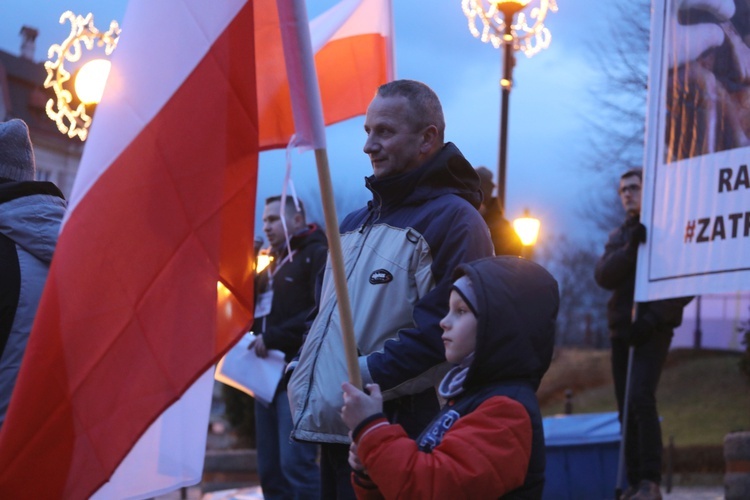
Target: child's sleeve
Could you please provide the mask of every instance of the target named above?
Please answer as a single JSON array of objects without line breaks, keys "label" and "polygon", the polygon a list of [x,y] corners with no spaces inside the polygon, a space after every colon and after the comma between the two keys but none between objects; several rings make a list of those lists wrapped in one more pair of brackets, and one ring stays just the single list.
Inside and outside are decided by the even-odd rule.
[{"label": "child's sleeve", "polygon": [[528,413],[519,402],[503,396],[496,396],[485,401],[473,412],[461,418],[447,431],[440,444],[429,453],[419,451],[415,441],[409,438],[399,425],[383,425],[362,434],[358,442],[358,454],[372,480],[385,498],[463,498],[498,497],[521,486],[525,480],[531,454],[532,428]]}]

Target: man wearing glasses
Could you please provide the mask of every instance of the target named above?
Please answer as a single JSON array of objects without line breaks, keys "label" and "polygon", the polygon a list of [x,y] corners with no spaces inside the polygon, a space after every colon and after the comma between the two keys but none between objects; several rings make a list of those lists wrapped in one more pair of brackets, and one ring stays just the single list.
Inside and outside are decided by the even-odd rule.
[{"label": "man wearing glasses", "polygon": [[611,233],[603,255],[596,265],[595,278],[600,286],[613,292],[607,309],[612,351],[612,369],[620,421],[623,421],[624,403],[629,352],[633,348],[627,426],[625,434],[625,465],[629,486],[620,499],[662,499],[660,489],[662,444],[661,431],[656,403],[656,391],[661,372],[669,349],[674,329],[681,324],[683,309],[691,297],[639,303],[633,318],[633,304],[638,244],[646,242],[646,228],[640,221],[642,169],[631,169],[621,176],[619,190],[620,198],[626,213],[626,221]]}]

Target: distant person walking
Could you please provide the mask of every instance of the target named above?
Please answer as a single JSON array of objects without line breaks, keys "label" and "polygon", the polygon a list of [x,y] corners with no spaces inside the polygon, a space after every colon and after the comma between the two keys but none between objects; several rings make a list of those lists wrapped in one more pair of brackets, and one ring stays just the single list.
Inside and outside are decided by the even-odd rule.
[{"label": "distant person walking", "polygon": [[485,167],[481,166],[475,169],[480,179],[483,196],[483,201],[480,206],[479,211],[488,226],[494,249],[496,255],[510,255],[521,256],[523,251],[523,246],[520,238],[513,228],[511,224],[505,217],[497,198],[492,196],[492,192],[495,187],[493,180],[493,175],[491,171]]},{"label": "distant person walking", "polygon": [[[317,226],[307,224],[302,201],[297,211],[293,197],[286,198],[285,207],[281,207],[281,196],[267,198],[263,215],[263,228],[271,247],[272,263],[256,277],[256,304],[253,330],[257,339],[250,346],[260,358],[266,358],[269,348],[284,352],[287,363],[298,353],[307,328],[306,319],[315,305],[315,287],[317,278],[325,264],[327,253],[326,235]],[[320,495],[320,477],[318,463],[318,448],[316,444],[291,441],[292,420],[285,380],[281,380],[270,406],[255,400],[255,419],[258,468],[263,496],[266,500],[317,499]]]},{"label": "distant person walking", "polygon": [[611,354],[612,370],[620,420],[622,422],[626,406],[624,401],[627,378],[628,359],[631,345],[633,353],[625,444],[625,465],[629,486],[620,499],[647,500],[661,499],[660,487],[662,462],[662,438],[656,402],[656,390],[672,339],[674,328],[682,323],[683,308],[692,298],[669,299],[638,304],[636,318],[632,317],[638,244],[646,242],[646,227],[640,223],[642,169],[632,169],[621,175],[619,187],[620,198],[627,215],[626,221],[611,233],[605,247],[605,252],[596,265],[595,278],[600,287],[613,291],[607,311],[611,340]]},{"label": "distant person walking", "polygon": [[35,182],[36,165],[27,126],[22,120],[14,119],[0,124],[0,426],[4,422],[38,305],[44,287],[66,207],[66,202],[61,192],[52,182]]}]

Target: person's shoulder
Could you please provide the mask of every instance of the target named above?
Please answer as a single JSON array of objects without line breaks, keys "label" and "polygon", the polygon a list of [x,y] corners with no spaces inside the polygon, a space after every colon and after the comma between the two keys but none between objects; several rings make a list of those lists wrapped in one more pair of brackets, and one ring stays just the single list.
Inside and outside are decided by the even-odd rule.
[{"label": "person's shoulder", "polygon": [[59,198],[63,201],[65,200],[64,195],[54,183],[46,181],[20,181],[18,182],[8,182],[0,183],[0,203],[6,202],[22,198],[40,195],[48,195],[55,198]]},{"label": "person's shoulder", "polygon": [[456,193],[443,193],[429,200],[423,205],[425,209],[453,216],[465,216],[473,218],[477,217],[481,220],[484,220],[476,207],[463,197]]},{"label": "person's shoulder", "polygon": [[458,195],[452,194],[446,194],[432,200],[429,210],[433,211],[436,217],[452,224],[464,224],[470,227],[484,228],[488,227],[484,219],[477,209],[470,202]]},{"label": "person's shoulder", "polygon": [[368,204],[347,214],[344,218],[340,224],[340,232],[344,233],[348,231],[359,227],[366,220],[369,215],[370,207],[369,209],[369,202]]}]

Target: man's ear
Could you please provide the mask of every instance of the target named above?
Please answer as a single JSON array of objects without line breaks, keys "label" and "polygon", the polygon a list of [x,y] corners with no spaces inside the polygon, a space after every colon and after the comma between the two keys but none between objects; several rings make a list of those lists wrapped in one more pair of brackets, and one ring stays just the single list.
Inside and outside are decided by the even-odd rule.
[{"label": "man's ear", "polygon": [[438,128],[434,125],[430,125],[424,129],[421,136],[422,142],[420,146],[420,153],[425,154],[429,154],[433,152],[437,144],[438,140]]},{"label": "man's ear", "polygon": [[301,229],[302,228],[306,225],[305,221],[301,213],[299,212],[295,212],[293,218],[294,223],[296,227]]}]

